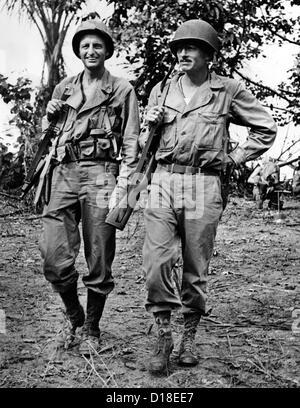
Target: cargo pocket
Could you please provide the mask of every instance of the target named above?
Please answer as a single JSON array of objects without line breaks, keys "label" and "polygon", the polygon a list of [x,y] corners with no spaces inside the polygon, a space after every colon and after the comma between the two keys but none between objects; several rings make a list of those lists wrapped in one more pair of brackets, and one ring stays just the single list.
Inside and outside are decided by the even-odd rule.
[{"label": "cargo pocket", "polygon": [[165,112],[165,113],[161,129],[161,134],[159,147],[159,151],[161,152],[165,152],[173,150],[175,146],[176,132],[176,126],[175,122],[176,118],[176,114],[172,113]]},{"label": "cargo pocket", "polygon": [[195,147],[200,150],[205,149],[221,149],[223,144],[223,137],[225,130],[225,126],[226,114],[220,114],[212,112],[198,112],[195,119],[194,129],[195,139]]}]

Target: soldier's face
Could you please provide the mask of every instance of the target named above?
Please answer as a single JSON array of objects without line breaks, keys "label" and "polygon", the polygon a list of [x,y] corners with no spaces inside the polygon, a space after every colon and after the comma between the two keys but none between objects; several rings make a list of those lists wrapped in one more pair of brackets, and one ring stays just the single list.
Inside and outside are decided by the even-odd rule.
[{"label": "soldier's face", "polygon": [[105,42],[102,38],[94,34],[87,34],[83,36],[80,42],[79,49],[79,54],[82,61],[85,67],[91,70],[97,70],[103,67],[107,54],[108,54]]},{"label": "soldier's face", "polygon": [[181,71],[186,73],[193,72],[197,72],[202,71],[207,69],[207,65],[210,59],[208,54],[197,45],[191,42],[184,42],[178,45],[177,50],[177,56],[179,63],[179,67]]}]

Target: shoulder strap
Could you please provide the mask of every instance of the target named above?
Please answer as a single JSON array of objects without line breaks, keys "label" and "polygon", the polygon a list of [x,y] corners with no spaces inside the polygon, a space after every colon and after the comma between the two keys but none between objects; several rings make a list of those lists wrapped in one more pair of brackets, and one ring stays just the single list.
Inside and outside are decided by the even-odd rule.
[{"label": "shoulder strap", "polygon": [[171,80],[168,80],[165,84],[163,88],[159,94],[158,96],[159,104],[160,106],[164,106],[166,100],[171,84]]}]

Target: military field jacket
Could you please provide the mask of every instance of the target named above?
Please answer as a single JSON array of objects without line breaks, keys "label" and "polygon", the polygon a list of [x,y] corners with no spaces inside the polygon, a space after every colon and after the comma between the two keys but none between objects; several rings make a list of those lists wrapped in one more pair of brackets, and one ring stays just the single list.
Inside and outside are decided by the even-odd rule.
[{"label": "military field jacket", "polygon": [[178,83],[181,74],[177,74],[167,83],[165,90],[161,93],[159,83],[152,89],[149,100],[148,109],[162,103],[167,92],[164,104],[164,116],[161,130],[159,147],[155,159],[167,162],[221,170],[228,159],[227,150],[229,136],[228,129],[230,123],[248,127],[249,133],[247,140],[232,151],[230,154],[236,165],[256,158],[268,150],[273,143],[277,132],[277,127],[272,117],[261,105],[253,95],[246,90],[240,82],[211,73],[207,81],[199,87],[188,104],[186,104]]},{"label": "military field jacket", "polygon": [[[81,86],[82,73],[65,79],[54,88],[52,99],[61,99],[65,89],[68,95],[66,102],[69,108],[66,116],[62,121],[57,151],[58,161],[62,160],[65,154],[65,142],[72,140],[83,140],[88,137],[88,131],[94,128],[100,128],[100,108],[106,105],[110,123],[113,133],[116,137],[122,158],[119,180],[119,186],[123,185],[134,169],[137,163],[138,145],[138,140],[140,125],[139,111],[138,104],[135,92],[131,85],[127,80],[111,75],[109,71],[105,70],[99,86],[91,96],[83,104],[83,96]],[[43,127],[49,125],[46,120]]]}]

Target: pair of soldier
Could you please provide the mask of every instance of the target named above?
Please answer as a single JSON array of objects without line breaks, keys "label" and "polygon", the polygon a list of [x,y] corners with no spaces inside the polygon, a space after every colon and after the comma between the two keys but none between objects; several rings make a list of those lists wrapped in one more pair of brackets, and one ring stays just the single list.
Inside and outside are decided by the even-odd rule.
[{"label": "pair of soldier", "polygon": [[[180,26],[169,44],[172,52],[178,59],[179,72],[168,81],[161,95],[160,83],[152,89],[145,119],[146,124],[160,124],[159,145],[156,155],[157,168],[152,178],[148,204],[145,213],[146,234],[143,250],[143,268],[145,273],[147,290],[146,309],[153,314],[157,325],[157,340],[149,364],[149,370],[154,373],[166,372],[173,345],[171,326],[171,311],[182,307],[184,323],[178,363],[189,366],[197,365],[199,359],[194,350],[195,335],[201,316],[206,313],[206,300],[207,274],[217,228],[223,209],[220,175],[229,162],[232,167],[263,154],[272,144],[276,134],[276,126],[272,118],[243,86],[235,80],[219,76],[209,70],[209,64],[221,47],[217,33],[211,25],[201,20],[189,20]],[[47,121],[59,114],[61,120],[60,136],[56,151],[57,164],[53,174],[51,199],[44,212],[44,231],[41,247],[46,278],[60,295],[71,323],[71,328],[66,335],[69,341],[74,338],[77,328],[84,326],[79,351],[87,356],[91,347],[98,348],[100,339],[99,324],[107,297],[114,287],[111,267],[115,253],[115,228],[105,222],[106,214],[126,192],[126,184],[136,165],[139,148],[144,142],[140,136],[138,104],[134,90],[126,80],[112,76],[104,66],[104,61],[113,55],[114,45],[108,29],[100,20],[84,21],[76,31],[72,42],[74,53],[83,61],[84,71],[75,77],[65,79],[55,89],[47,108]],[[74,267],[80,244],[79,224],[81,219],[88,273],[82,280],[87,289],[87,303],[86,316],[77,294],[78,273]],[[231,121],[250,128],[248,140],[228,155],[225,150],[229,139],[228,126]],[[172,269],[178,256],[178,238],[181,239],[183,264],[181,300],[176,293],[172,281]],[[183,195],[180,205],[175,205],[179,186]],[[192,201],[195,207],[193,212],[185,203]]]},{"label": "pair of soldier", "polygon": [[280,189],[280,169],[276,161],[272,158],[266,158],[263,163],[257,166],[248,179],[248,183],[253,184],[253,197],[257,204],[257,209],[263,209],[263,204],[265,200],[268,200],[268,208],[281,210],[284,202],[280,199],[278,204],[278,196],[276,190],[277,188]]}]

